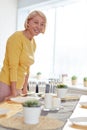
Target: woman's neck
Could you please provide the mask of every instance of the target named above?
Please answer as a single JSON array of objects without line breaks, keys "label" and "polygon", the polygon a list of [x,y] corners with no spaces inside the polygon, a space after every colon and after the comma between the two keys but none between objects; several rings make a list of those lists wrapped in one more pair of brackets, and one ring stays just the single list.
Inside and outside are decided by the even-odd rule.
[{"label": "woman's neck", "polygon": [[30,40],[32,40],[33,37],[29,31],[30,30],[24,30],[23,33],[25,36],[26,37]]}]

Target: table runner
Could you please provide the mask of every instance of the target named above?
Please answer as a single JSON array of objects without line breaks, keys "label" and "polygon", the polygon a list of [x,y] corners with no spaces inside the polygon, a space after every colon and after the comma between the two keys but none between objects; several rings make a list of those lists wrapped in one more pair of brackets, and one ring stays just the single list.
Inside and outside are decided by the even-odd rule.
[{"label": "table runner", "polygon": [[12,116],[14,117],[10,117],[7,121],[7,119],[0,119],[0,125],[4,127],[9,128],[20,130],[54,130],[58,128],[61,128],[64,124],[65,123],[61,121],[56,119],[47,117],[45,116],[41,116],[40,118],[40,122],[37,124],[33,125],[25,124],[24,121],[23,117],[19,116],[21,117],[16,116]]}]

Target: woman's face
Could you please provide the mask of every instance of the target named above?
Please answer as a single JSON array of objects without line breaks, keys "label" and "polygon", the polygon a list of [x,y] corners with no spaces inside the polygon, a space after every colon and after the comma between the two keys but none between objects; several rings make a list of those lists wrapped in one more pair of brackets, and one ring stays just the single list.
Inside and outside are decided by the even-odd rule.
[{"label": "woman's face", "polygon": [[42,31],[45,27],[45,20],[40,16],[38,15],[28,21],[29,31],[33,37],[34,36],[35,36],[41,33],[42,33]]}]

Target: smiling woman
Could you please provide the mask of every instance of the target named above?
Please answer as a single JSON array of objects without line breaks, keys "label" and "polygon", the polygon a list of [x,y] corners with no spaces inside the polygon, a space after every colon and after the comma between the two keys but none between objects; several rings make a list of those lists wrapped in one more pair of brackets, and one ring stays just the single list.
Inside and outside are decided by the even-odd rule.
[{"label": "smiling woman", "polygon": [[30,13],[25,21],[25,29],[21,31],[18,31],[13,34],[9,37],[7,41],[5,57],[4,61],[3,66],[0,73],[0,101],[7,100],[8,100],[12,97],[15,97],[21,94],[25,94],[27,93],[27,89],[28,79],[30,71],[30,67],[34,62],[34,56],[36,48],[36,43],[34,37],[35,36],[40,35],[38,34],[43,33],[45,32],[46,22],[46,18],[44,14],[40,11],[36,11],[36,10]]},{"label": "smiling woman", "polygon": [[[43,33],[45,32],[46,22],[46,18],[44,14],[41,13],[43,12],[38,11],[40,12],[37,11],[32,12],[34,13],[30,13],[26,20],[24,25],[26,29],[29,28],[29,30],[31,26],[31,29],[32,29],[33,24],[34,24],[38,25],[38,29],[40,26],[41,31],[40,29],[40,32]],[[38,32],[37,28],[36,31]],[[36,14],[37,14],[37,15],[36,16]],[[40,23],[40,21],[41,21],[41,22]],[[30,26],[29,26],[29,25],[30,25]]]}]

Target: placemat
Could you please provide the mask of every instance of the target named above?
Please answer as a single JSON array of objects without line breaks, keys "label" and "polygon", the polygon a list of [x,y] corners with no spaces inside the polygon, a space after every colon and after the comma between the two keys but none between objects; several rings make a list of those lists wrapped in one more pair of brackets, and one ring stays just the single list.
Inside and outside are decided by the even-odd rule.
[{"label": "placemat", "polygon": [[59,128],[61,128],[64,124],[65,123],[61,121],[56,119],[42,116],[40,118],[40,122],[39,123],[34,125],[26,124],[25,125],[23,117],[19,117],[15,116],[17,117],[13,116],[15,117],[10,117],[8,120],[3,118],[1,119],[0,120],[0,125],[4,127],[9,128],[20,130],[53,130]]},{"label": "placemat", "polygon": [[0,108],[6,108],[10,110],[7,114],[2,117],[4,118],[8,118],[23,110],[22,104],[14,103],[11,101],[6,102],[0,103]]},{"label": "placemat", "polygon": [[70,127],[75,129],[76,130],[87,130],[87,126],[84,126],[73,124],[71,125],[70,126]]},{"label": "placemat", "polygon": [[87,109],[87,106],[79,106],[82,108]]},{"label": "placemat", "polygon": [[79,96],[73,95],[67,95],[63,98],[60,99],[63,101],[68,101],[75,100],[79,100],[81,98]]}]

